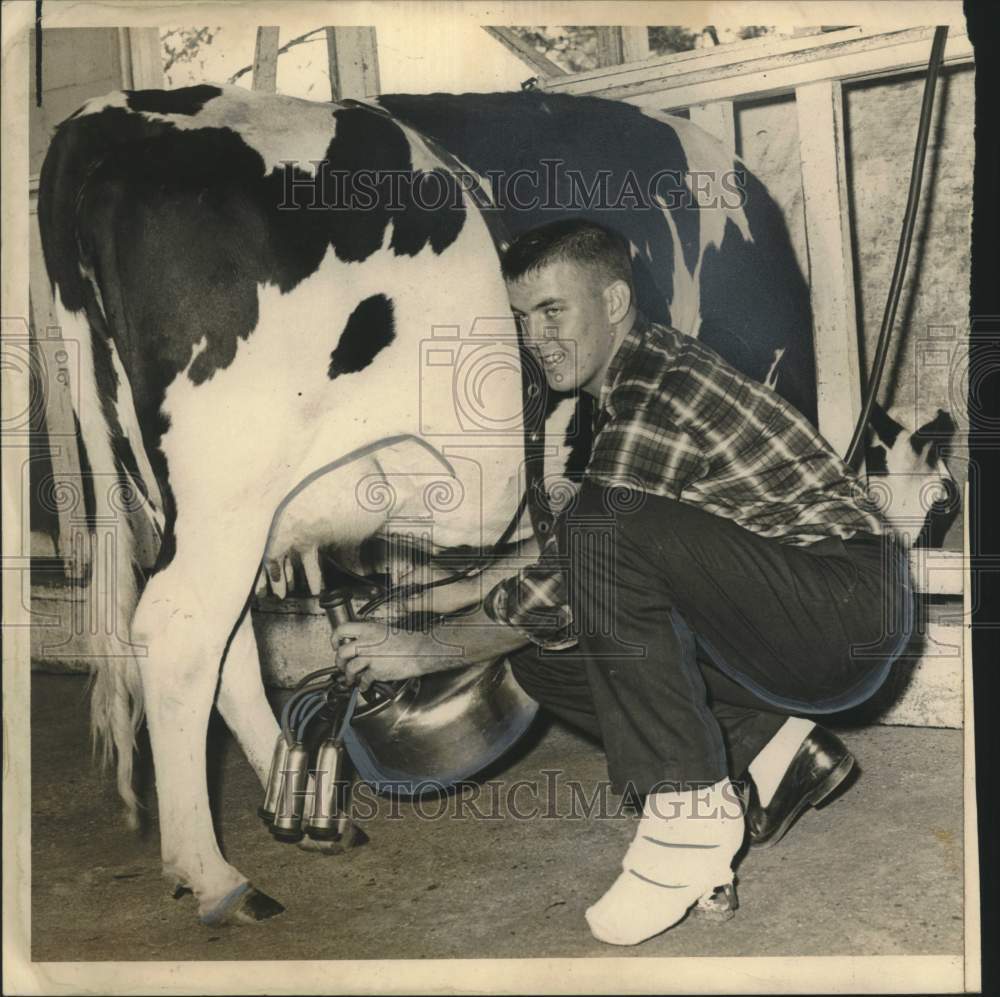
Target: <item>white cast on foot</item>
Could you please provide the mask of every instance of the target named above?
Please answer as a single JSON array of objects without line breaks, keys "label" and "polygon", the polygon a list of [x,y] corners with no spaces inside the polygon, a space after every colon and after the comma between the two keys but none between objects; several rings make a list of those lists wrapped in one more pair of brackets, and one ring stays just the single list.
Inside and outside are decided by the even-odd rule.
[{"label": "white cast on foot", "polygon": [[585,912],[592,934],[601,941],[619,945],[635,945],[675,925],[697,901],[717,886],[733,882],[732,860],[741,845],[745,831],[744,815],[734,788],[727,778],[711,787],[692,791],[649,794],[637,833],[622,862],[623,871],[611,888]]},{"label": "white cast on foot", "polygon": [[815,726],[814,722],[799,717],[789,717],[784,724],[753,760],[748,770],[755,785],[759,801],[762,807],[768,807],[787,769],[803,741]]}]

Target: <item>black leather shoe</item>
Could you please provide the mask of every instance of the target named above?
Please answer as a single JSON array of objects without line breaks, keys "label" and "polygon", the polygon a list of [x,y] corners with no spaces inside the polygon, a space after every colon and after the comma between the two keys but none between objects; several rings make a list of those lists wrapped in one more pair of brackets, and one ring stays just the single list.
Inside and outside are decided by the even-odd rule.
[{"label": "black leather shoe", "polygon": [[751,846],[763,848],[772,846],[777,843],[806,808],[820,803],[842,784],[855,765],[855,758],[839,738],[820,726],[815,726],[805,738],[793,758],[767,807],[761,806],[752,778],[745,776],[749,797],[746,803],[746,814]]}]

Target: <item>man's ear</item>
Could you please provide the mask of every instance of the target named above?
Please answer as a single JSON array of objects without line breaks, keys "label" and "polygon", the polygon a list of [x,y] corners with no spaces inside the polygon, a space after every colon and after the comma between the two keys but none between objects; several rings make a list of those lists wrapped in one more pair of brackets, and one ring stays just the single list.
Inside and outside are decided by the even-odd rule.
[{"label": "man's ear", "polygon": [[603,294],[606,306],[608,319],[611,324],[617,324],[625,318],[632,304],[632,293],[631,289],[626,281],[620,279],[614,281],[604,289]]}]

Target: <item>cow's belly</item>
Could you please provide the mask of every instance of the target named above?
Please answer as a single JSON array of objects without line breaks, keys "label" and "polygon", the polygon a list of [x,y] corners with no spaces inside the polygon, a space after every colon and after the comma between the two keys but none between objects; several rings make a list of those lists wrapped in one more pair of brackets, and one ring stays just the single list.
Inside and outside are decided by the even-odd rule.
[{"label": "cow's belly", "polygon": [[[413,543],[427,554],[464,546],[489,550],[512,524],[485,515],[498,491],[505,494],[500,508],[516,509],[524,483],[520,477],[504,481],[484,469],[482,448],[473,443],[449,446],[447,461],[412,440],[386,446],[346,468],[322,476],[296,494],[282,510],[271,531],[267,553],[268,560],[279,563],[293,551],[303,560],[311,589],[319,590],[310,571],[318,572],[318,548],[333,548],[339,566],[360,574],[366,573],[358,548],[369,536],[374,516],[385,518],[378,526],[380,536],[402,540],[399,546],[390,545],[383,568],[398,584],[414,570],[413,559],[406,556]],[[553,410],[546,423],[545,485],[556,508],[565,503],[577,487],[566,478],[565,469],[570,449],[564,440],[577,403],[568,397]],[[529,516],[523,515],[508,540],[522,545],[521,556],[527,556],[534,542]]]},{"label": "cow's belly", "polygon": [[[415,441],[403,441],[377,449],[359,460],[322,475],[295,494],[282,509],[272,529],[268,557],[278,557],[288,551],[332,545],[350,548],[370,536],[374,525],[380,534],[412,542],[429,551],[462,546],[493,546],[510,524],[489,513],[488,503],[496,506],[497,492],[506,496],[498,505],[503,509],[517,510],[518,479],[491,480],[488,467],[470,456],[450,452],[448,457],[436,455]],[[512,539],[521,539],[527,527],[522,524]]]}]

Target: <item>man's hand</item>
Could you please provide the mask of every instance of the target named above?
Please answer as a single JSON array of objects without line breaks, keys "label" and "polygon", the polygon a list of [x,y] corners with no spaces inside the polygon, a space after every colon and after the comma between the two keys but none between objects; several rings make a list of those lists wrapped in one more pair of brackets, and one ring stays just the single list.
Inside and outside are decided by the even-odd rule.
[{"label": "man's hand", "polygon": [[375,681],[396,681],[427,673],[465,666],[471,663],[462,653],[462,647],[447,647],[431,633],[416,631],[390,631],[385,622],[352,621],[337,628],[332,639],[337,646],[336,665],[342,669],[349,684],[359,684],[364,691]]},{"label": "man's hand", "polygon": [[[396,681],[419,675],[493,661],[508,652],[525,645],[528,639],[510,628],[493,622],[479,609],[476,614],[451,623],[439,623],[428,633],[417,631],[390,631],[386,621],[353,621],[336,628],[332,641],[337,649],[335,662],[351,683],[357,682],[364,691],[375,681]],[[338,644],[343,638],[351,638],[347,643]]]}]

